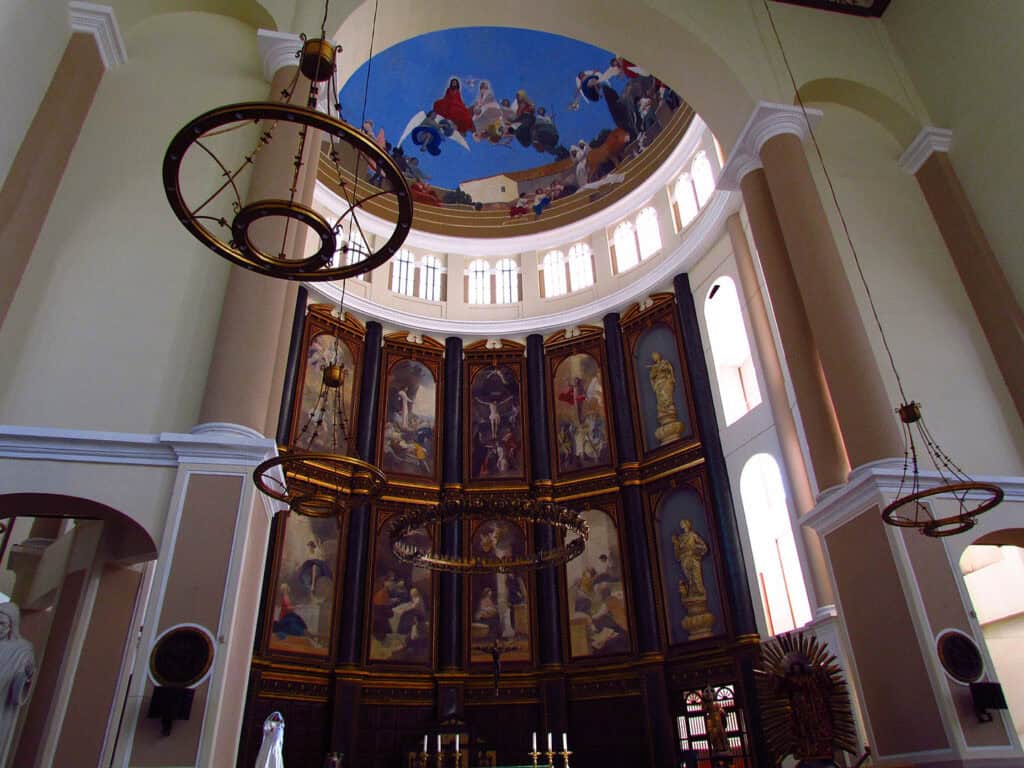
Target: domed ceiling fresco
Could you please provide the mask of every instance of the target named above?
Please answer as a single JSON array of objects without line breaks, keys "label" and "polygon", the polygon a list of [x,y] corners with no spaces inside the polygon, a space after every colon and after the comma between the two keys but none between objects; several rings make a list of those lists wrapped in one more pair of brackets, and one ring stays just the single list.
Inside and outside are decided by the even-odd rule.
[{"label": "domed ceiling fresco", "polygon": [[[589,215],[626,193],[658,166],[677,144],[694,113],[673,90],[641,66],[605,50],[575,40],[543,32],[497,27],[466,27],[425,34],[389,48],[362,65],[343,86],[339,95],[344,119],[361,128],[390,153],[410,181],[417,206],[417,227],[450,233],[462,226],[468,235],[506,236],[550,228]],[[371,168],[362,176],[374,184],[380,180]]]}]

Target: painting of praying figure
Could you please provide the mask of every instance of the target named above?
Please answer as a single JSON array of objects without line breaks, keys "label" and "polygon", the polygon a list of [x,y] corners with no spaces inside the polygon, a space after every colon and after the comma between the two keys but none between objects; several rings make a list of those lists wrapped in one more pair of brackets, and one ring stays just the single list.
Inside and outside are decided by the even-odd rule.
[{"label": "painting of praying figure", "polygon": [[339,541],[338,523],[333,519],[316,519],[290,514],[284,520],[284,530],[277,573],[277,586],[268,641],[268,650],[322,656],[329,655],[331,630],[335,604]]},{"label": "painting of praying figure", "polygon": [[586,509],[581,513],[590,530],[589,540],[583,554],[567,563],[565,572],[567,589],[570,649],[572,658],[603,656],[628,652],[630,648],[629,626],[618,533],[614,519],[607,512],[597,509]]},{"label": "painting of praying figure", "polygon": [[[375,553],[370,610],[369,660],[373,661],[423,665],[430,665],[432,650],[432,607],[433,599],[431,574],[429,570],[412,566],[397,559],[392,552],[389,534],[390,515],[379,513],[375,542]],[[433,544],[427,531],[421,528],[411,531],[404,540],[424,550],[432,550]]]},{"label": "painting of praying figure", "polygon": [[685,372],[681,365],[675,335],[665,323],[657,323],[642,333],[636,343],[633,360],[634,382],[639,407],[645,453],[694,435],[689,422],[684,376]]},{"label": "painting of praying figure", "polygon": [[596,359],[589,354],[579,353],[568,356],[558,364],[553,376],[555,432],[557,447],[557,465],[560,474],[607,465],[610,461],[609,435],[602,373]]},{"label": "painting of praying figure", "polygon": [[[347,453],[349,444],[354,437],[351,427],[352,406],[356,372],[352,351],[345,341],[330,333],[318,333],[310,340],[301,392],[301,405],[295,417],[294,433],[298,441],[312,451],[325,450]],[[340,423],[334,416],[317,425],[326,409],[335,409],[338,405],[333,391],[323,386],[323,370],[334,365],[341,365],[343,369],[341,408],[342,416]],[[333,436],[329,433],[332,426],[335,431]]]},{"label": "painting of praying figure", "polygon": [[471,479],[512,478],[524,478],[523,426],[522,421],[521,392],[517,369],[507,365],[494,365],[482,368],[473,376],[470,388],[470,460],[469,475]]},{"label": "painting of praying figure", "polygon": [[[502,663],[530,661],[531,657],[531,626],[528,584],[520,573],[495,573],[471,576],[470,589],[471,662],[492,664],[492,655],[486,648],[497,641],[509,648],[501,656]],[[486,559],[496,559],[521,556],[526,553],[528,545],[526,534],[518,524],[503,520],[488,520],[479,524],[472,534],[470,550],[471,555]]]},{"label": "painting of praying figure", "polygon": [[387,378],[384,423],[382,434],[382,460],[384,471],[423,477],[433,477],[435,473],[436,451],[435,429],[437,406],[437,385],[434,375],[427,366],[417,360],[403,359],[390,368]]}]

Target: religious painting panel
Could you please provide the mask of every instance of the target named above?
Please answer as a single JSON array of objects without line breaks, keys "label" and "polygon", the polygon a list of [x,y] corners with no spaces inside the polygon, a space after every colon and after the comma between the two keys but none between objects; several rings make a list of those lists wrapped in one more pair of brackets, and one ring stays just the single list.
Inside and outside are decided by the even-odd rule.
[{"label": "religious painting panel", "polygon": [[654,513],[657,551],[669,641],[671,645],[720,635],[726,631],[714,549],[714,539],[710,526],[706,505],[698,488],[685,484],[651,496]]},{"label": "religious painting panel", "polygon": [[[469,654],[471,663],[493,664],[492,648],[501,648],[501,663],[529,662],[532,658],[532,612],[529,575],[521,572],[472,575],[469,584],[469,619],[470,633]],[[531,545],[528,534],[522,524],[504,520],[485,520],[477,523],[470,532],[469,555],[488,559],[524,556]]]},{"label": "religious painting panel", "polygon": [[627,352],[627,364],[632,382],[632,399],[637,420],[637,441],[640,454],[646,456],[665,447],[692,440],[696,436],[694,412],[691,403],[688,371],[683,361],[682,348],[675,318],[675,305],[671,294],[656,294],[653,298],[653,305],[642,310],[638,306],[625,314],[622,322],[623,336]]},{"label": "religious painting panel", "polygon": [[549,405],[552,416],[551,434],[553,450],[553,467],[556,478],[566,475],[610,466],[613,460],[612,441],[606,398],[603,340],[599,330],[587,334],[589,338],[580,343],[546,349],[546,363],[549,373]]},{"label": "religious painting panel", "polygon": [[[290,442],[308,450],[347,453],[354,438],[354,397],[361,373],[362,348],[365,331],[361,323],[347,315],[342,321],[333,316],[329,305],[312,305],[306,317],[303,339],[304,357],[301,361],[296,391],[293,400]],[[336,365],[341,367],[341,387],[328,387],[325,380],[325,370]]]},{"label": "religious painting panel", "polygon": [[525,415],[523,397],[524,362],[521,351],[483,357],[468,349],[466,353],[466,372],[465,411],[468,428],[466,444],[466,475],[469,481],[526,480],[529,451],[524,441]]},{"label": "religious painting panel", "polygon": [[595,507],[583,509],[581,513],[590,530],[587,546],[582,554],[566,564],[565,570],[569,649],[571,659],[609,656],[630,651],[631,647],[625,579],[623,572],[622,551],[615,509],[607,510]]},{"label": "religious painting panel", "polygon": [[441,389],[439,377],[442,356],[410,354],[403,347],[386,350],[384,362],[385,367],[378,449],[380,465],[386,473],[436,481],[440,468],[438,430],[438,418]]},{"label": "religious painting panel", "polygon": [[[392,552],[389,530],[394,513],[386,510],[376,510],[373,559],[369,589],[369,631],[367,657],[370,662],[376,662],[430,667],[433,660],[434,614],[434,580],[430,571],[400,561]],[[425,528],[414,529],[405,540],[425,550],[434,549],[431,533]]]},{"label": "religious painting panel", "polygon": [[342,573],[339,561],[342,537],[338,521],[334,519],[316,519],[289,513],[281,513],[281,529],[272,585],[272,613],[267,623],[267,650],[271,652],[329,657],[332,646],[332,636]]}]

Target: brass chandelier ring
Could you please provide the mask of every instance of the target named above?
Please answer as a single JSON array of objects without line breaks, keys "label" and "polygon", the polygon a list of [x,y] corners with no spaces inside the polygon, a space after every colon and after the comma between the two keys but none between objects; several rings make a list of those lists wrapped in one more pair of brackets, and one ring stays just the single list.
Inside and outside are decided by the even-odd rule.
[{"label": "brass chandelier ring", "polygon": [[[341,454],[292,452],[273,457],[261,463],[253,472],[253,479],[258,489],[272,498],[288,505],[292,512],[310,517],[321,518],[334,517],[357,505],[370,501],[379,496],[386,486],[386,477],[379,468],[362,460]],[[285,478],[284,486],[273,472],[279,467]]]},{"label": "brass chandelier ring", "polygon": [[[948,483],[912,493],[898,498],[885,507],[882,513],[883,520],[888,524],[898,527],[920,528],[924,534],[933,537],[944,537],[964,532],[971,529],[976,523],[975,518],[999,504],[1003,499],[1005,494],[1000,486],[990,483],[975,481]],[[961,492],[967,493],[972,491],[981,492],[988,496],[969,509],[964,509],[959,514],[936,518],[928,517],[924,519],[897,514],[908,504],[914,504],[916,509],[922,499]]]},{"label": "brass chandelier ring", "polygon": [[[232,223],[233,246],[248,260],[261,263],[270,268],[289,271],[310,269],[318,270],[330,262],[336,250],[336,236],[333,229],[323,216],[307,206],[293,201],[272,199],[258,201],[246,205],[236,214]],[[290,218],[306,225],[314,231],[320,240],[320,246],[312,256],[302,259],[291,259],[273,256],[255,246],[249,235],[249,229],[255,221],[270,217]]]},{"label": "brass chandelier ring", "polygon": [[[341,120],[315,110],[290,104],[269,102],[245,102],[215,108],[193,119],[173,137],[164,157],[163,182],[168,200],[175,214],[188,231],[205,246],[237,265],[271,277],[310,282],[343,280],[375,269],[393,256],[405,240],[411,227],[413,207],[411,192],[403,174],[389,154],[369,137]],[[250,154],[237,170],[231,170],[201,141],[210,135],[258,121],[299,125],[322,132],[349,147],[357,156],[356,169],[374,166],[382,181],[377,185],[366,183],[367,196],[346,200],[348,207],[333,226],[309,208],[291,202],[285,207],[271,205],[274,201],[264,201],[243,207],[234,179],[254,160]],[[330,229],[335,241],[344,221],[367,201],[384,196],[395,196],[397,205],[397,219],[390,237],[362,260],[351,264],[334,264],[334,251],[325,260],[323,251],[330,244],[325,231]],[[245,233],[253,220],[267,216],[281,216],[301,221],[315,230],[321,241],[317,254],[308,259],[291,261],[268,255],[252,247]],[[199,145],[219,165],[225,180],[221,188],[194,210],[183,197],[181,179],[182,162],[193,145]],[[233,222],[199,211],[228,188],[234,192],[236,213]],[[233,235],[226,240],[217,233],[218,227],[231,229]],[[358,192],[358,188],[346,187],[346,194]]]},{"label": "brass chandelier ring", "polygon": [[[580,513],[548,501],[502,498],[487,499],[478,495],[468,499],[446,500],[437,508],[416,509],[402,513],[392,523],[389,533],[393,555],[401,561],[417,567],[461,574],[481,574],[508,573],[520,570],[537,570],[565,563],[579,556],[585,550],[590,528]],[[536,550],[531,554],[495,558],[449,555],[411,543],[405,538],[415,530],[429,525],[467,519],[495,520],[547,524],[564,533],[560,544],[557,540],[554,547]],[[575,538],[567,542],[569,534],[575,534]]]}]

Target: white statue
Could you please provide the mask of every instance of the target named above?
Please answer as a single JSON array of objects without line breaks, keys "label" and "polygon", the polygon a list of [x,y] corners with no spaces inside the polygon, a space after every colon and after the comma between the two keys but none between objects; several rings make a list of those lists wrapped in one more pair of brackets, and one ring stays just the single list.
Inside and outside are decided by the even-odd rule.
[{"label": "white statue", "polygon": [[265,719],[263,727],[263,738],[256,762],[256,768],[284,768],[283,751],[284,729],[285,725],[283,717],[279,711],[274,711]]},{"label": "white statue", "polygon": [[20,612],[16,603],[9,602],[0,604],[0,764],[4,763],[8,753],[19,709],[27,700],[35,672],[35,658],[32,644],[20,636]]}]

